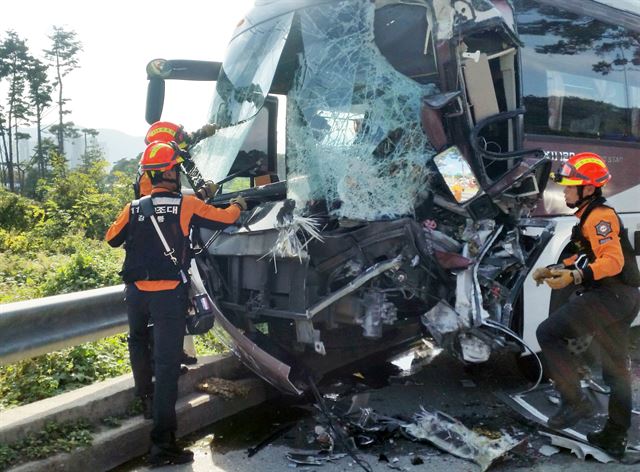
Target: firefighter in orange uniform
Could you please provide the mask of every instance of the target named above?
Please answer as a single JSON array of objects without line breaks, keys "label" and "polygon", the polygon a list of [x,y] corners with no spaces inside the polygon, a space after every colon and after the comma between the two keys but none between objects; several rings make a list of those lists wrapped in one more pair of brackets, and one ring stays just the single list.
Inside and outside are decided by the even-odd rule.
[{"label": "firefighter in orange uniform", "polygon": [[[232,200],[228,208],[222,209],[209,205],[195,197],[180,194],[180,166],[185,156],[176,143],[151,142],[144,151],[140,164],[142,171],[146,172],[152,184],[150,196],[156,219],[175,259],[166,252],[150,218],[143,216],[140,199],[126,205],[106,234],[107,241],[113,248],[125,244],[126,256],[121,274],[126,285],[125,294],[129,326],[129,351],[137,396],[152,400],[153,427],[151,433],[150,464],[155,465],[184,463],[192,460],[193,452],[179,448],[175,441],[176,421],[175,407],[188,299],[188,282],[187,273],[191,256],[189,233],[192,226],[222,229],[235,222],[247,205],[242,197]],[[149,319],[153,320],[154,353],[149,352]],[[153,373],[151,366],[154,359]]]},{"label": "firefighter in orange uniform", "polygon": [[532,275],[538,284],[544,282],[555,291],[574,284],[579,287],[570,299],[537,328],[537,337],[546,361],[549,375],[561,395],[562,402],[557,412],[548,419],[548,426],[557,429],[566,428],[594,414],[594,407],[581,391],[578,367],[569,348],[569,340],[591,335],[600,345],[604,380],[611,388],[607,421],[602,430],[587,434],[588,441],[618,459],[624,455],[631,416],[631,388],[628,358],[628,340],[630,326],[640,308],[640,295],[637,288],[640,284],[640,276],[633,251],[616,211],[605,204],[601,189],[611,178],[605,162],[595,153],[580,153],[571,157],[552,178],[564,187],[565,202],[569,208],[577,208],[575,215],[579,220],[571,233],[572,255],[557,266],[537,268]]},{"label": "firefighter in orange uniform", "polygon": [[[218,126],[214,124],[206,124],[194,133],[187,133],[182,126],[170,122],[162,121],[158,121],[151,125],[145,137],[145,144],[148,145],[152,142],[161,142],[166,143],[173,142],[177,143],[180,149],[187,152],[183,153],[184,159],[182,164],[183,170],[190,175],[195,173],[196,195],[203,200],[213,197],[217,191],[218,187],[215,183],[203,180],[188,153],[189,149],[203,139],[212,136],[217,131]],[[152,186],[150,180],[143,171],[139,168],[134,188],[136,198],[150,194]]]}]

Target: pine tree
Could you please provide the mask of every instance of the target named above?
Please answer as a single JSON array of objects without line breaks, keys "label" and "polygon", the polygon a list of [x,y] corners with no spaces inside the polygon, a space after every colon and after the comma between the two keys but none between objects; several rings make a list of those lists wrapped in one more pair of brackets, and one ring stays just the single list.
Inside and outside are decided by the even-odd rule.
[{"label": "pine tree", "polygon": [[0,44],[0,79],[8,80],[8,94],[3,116],[0,117],[0,134],[3,146],[6,170],[6,181],[11,191],[15,190],[13,139],[14,131],[18,121],[26,119],[28,107],[24,97],[25,83],[28,73],[28,66],[31,60],[26,43],[12,30],[7,32],[7,36]]},{"label": "pine tree", "polygon": [[56,71],[56,77],[54,84],[58,91],[58,98],[57,102],[59,110],[59,120],[57,129],[58,149],[60,154],[64,154],[64,136],[65,124],[63,118],[64,114],[70,113],[63,106],[70,100],[63,98],[63,78],[79,66],[77,56],[82,50],[82,45],[80,41],[76,39],[76,33],[73,31],[65,31],[64,28],[53,26],[54,32],[49,38],[52,42],[52,46],[50,50],[45,50],[45,57],[49,60]]},{"label": "pine tree", "polygon": [[33,160],[37,163],[39,177],[44,179],[46,170],[46,163],[43,145],[42,130],[42,118],[44,110],[49,107],[52,101],[51,95],[53,88],[48,79],[47,74],[47,66],[37,59],[33,58],[29,66],[29,72],[28,76],[29,86],[29,99],[30,103],[35,109],[36,138],[37,142],[36,147],[36,153]]}]

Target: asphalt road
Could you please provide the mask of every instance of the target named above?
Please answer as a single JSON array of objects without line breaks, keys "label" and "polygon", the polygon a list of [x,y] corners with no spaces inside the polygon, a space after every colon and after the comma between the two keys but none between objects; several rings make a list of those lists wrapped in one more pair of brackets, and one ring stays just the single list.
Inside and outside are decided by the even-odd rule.
[{"label": "asphalt road", "polygon": [[[366,365],[355,366],[324,380],[321,385],[327,406],[335,412],[345,411],[355,393],[362,400],[368,395],[366,406],[383,415],[408,419],[423,407],[444,412],[477,431],[507,433],[522,439],[522,443],[490,468],[495,471],[529,470],[536,471],[601,471],[604,466],[607,471],[630,471],[637,467],[618,464],[602,464],[592,459],[582,461],[565,449],[549,457],[542,455],[539,448],[550,443],[548,438],[540,435],[537,425],[523,418],[496,398],[496,391],[525,389],[530,384],[519,372],[513,359],[505,355],[470,370],[446,354],[440,354],[414,373],[400,370],[391,364],[371,361]],[[299,449],[311,450],[320,448],[315,428],[327,423],[313,406],[312,397],[305,400],[282,399],[250,410],[184,439],[183,443],[196,452],[193,464],[153,469],[176,471],[274,472],[294,469],[323,472],[364,470],[348,456],[317,466],[295,464],[286,458],[287,454]],[[367,462],[374,472],[426,470],[453,472],[482,470],[478,465],[441,451],[425,443],[413,442],[396,433],[380,437],[372,444],[359,450],[359,458]],[[640,328],[633,331],[632,354],[634,407],[640,410]],[[289,428],[250,458],[247,453],[248,449],[284,426]],[[146,471],[143,458],[121,467],[117,471]]]}]

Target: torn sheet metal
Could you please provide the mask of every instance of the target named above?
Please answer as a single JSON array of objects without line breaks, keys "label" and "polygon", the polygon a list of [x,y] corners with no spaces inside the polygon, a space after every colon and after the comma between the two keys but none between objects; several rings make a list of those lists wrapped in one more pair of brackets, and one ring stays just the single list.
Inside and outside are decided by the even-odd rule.
[{"label": "torn sheet metal", "polygon": [[213,308],[216,320],[216,324],[213,329],[217,337],[239,357],[243,363],[258,375],[270,383],[281,391],[290,394],[300,395],[304,392],[296,387],[289,378],[291,367],[272,356],[263,350],[250,340],[224,316],[214,301]]},{"label": "torn sheet metal", "polygon": [[[553,431],[557,435],[582,444],[591,449],[597,449],[587,444],[586,433],[601,429],[606,421],[608,408],[608,396],[605,389],[592,386],[584,382],[582,389],[584,394],[593,404],[598,412],[591,418],[582,420],[572,427],[561,430],[552,430],[547,425],[548,418],[557,410],[559,401],[555,390],[551,384],[545,384],[530,392],[514,393],[498,392],[497,396],[508,405],[526,418],[539,424]],[[627,453],[624,459],[631,461],[640,460],[640,411],[633,410],[632,415],[631,426],[628,431],[628,438]],[[572,443],[566,442],[568,448],[574,450]],[[582,449],[587,453],[600,459],[586,449]],[[556,445],[564,447],[561,443]],[[576,455],[582,454],[576,451]]]},{"label": "torn sheet metal", "polygon": [[426,313],[422,315],[421,320],[424,325],[429,331],[439,345],[444,345],[444,339],[447,334],[458,332],[461,330],[469,328],[468,318],[463,316],[459,316],[457,312],[447,303],[443,301],[439,301],[433,308]]},{"label": "torn sheet metal", "polygon": [[475,462],[480,465],[482,471],[487,470],[495,460],[502,456],[522,441],[506,434],[497,439],[492,439],[478,434],[467,428],[459,421],[439,411],[431,412],[423,408],[420,413],[416,414],[413,423],[403,426],[404,431],[416,439],[429,441],[439,448],[458,457]]}]

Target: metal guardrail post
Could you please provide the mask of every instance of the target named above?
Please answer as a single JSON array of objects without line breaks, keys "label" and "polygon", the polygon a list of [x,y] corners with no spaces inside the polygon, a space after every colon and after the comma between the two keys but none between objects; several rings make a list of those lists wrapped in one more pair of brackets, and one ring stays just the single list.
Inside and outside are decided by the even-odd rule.
[{"label": "metal guardrail post", "polygon": [[0,305],[0,365],[11,363],[24,359],[124,332],[128,329],[124,299],[124,285],[115,286]]}]

